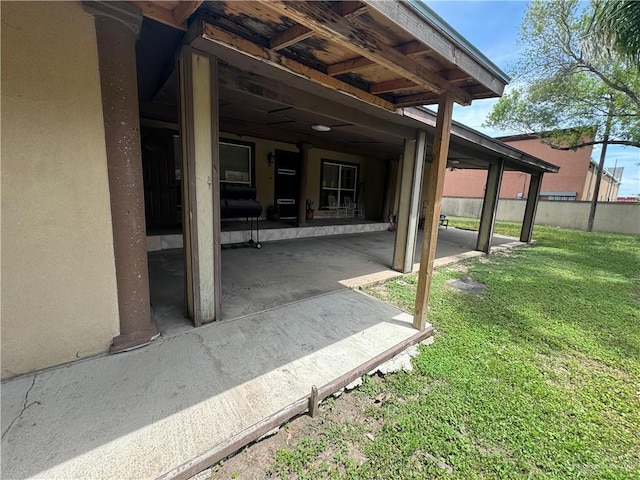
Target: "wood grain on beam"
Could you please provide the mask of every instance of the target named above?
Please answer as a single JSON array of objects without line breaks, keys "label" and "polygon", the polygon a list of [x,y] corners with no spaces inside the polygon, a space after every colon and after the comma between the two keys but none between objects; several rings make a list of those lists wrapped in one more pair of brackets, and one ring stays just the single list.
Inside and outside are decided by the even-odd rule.
[{"label": "wood grain on beam", "polygon": [[397,98],[395,102],[396,106],[399,108],[424,105],[436,103],[438,99],[438,95],[433,92],[426,92],[412,95],[408,95]]},{"label": "wood grain on beam", "polygon": [[133,4],[140,8],[144,16],[152,19],[160,23],[182,30],[186,30],[186,26],[184,22],[180,24],[175,21],[173,9],[165,8],[163,2],[146,1],[134,1]]},{"label": "wood grain on beam", "polygon": [[373,94],[377,94],[397,91],[399,90],[415,88],[420,88],[414,81],[403,78],[399,79],[394,79],[392,80],[379,82],[374,84],[369,88],[369,92]]},{"label": "wood grain on beam", "polygon": [[[302,25],[297,24],[270,39],[269,45],[271,49],[275,51],[286,48],[294,44],[302,41],[314,35],[314,31]],[[348,2],[340,2],[331,7],[332,11],[345,18],[351,18],[360,15],[366,11],[368,7],[356,1],[350,1]]]},{"label": "wood grain on beam", "polygon": [[443,188],[451,135],[453,100],[450,94],[443,94],[439,100],[435,135],[433,146],[433,160],[430,171],[425,198],[427,207],[425,212],[424,237],[421,249],[421,256],[414,315],[413,326],[420,330],[424,330],[426,325],[426,317],[435,256],[439,224],[439,217],[441,209]]},{"label": "wood grain on beam", "polygon": [[[366,57],[357,57],[327,66],[327,73],[330,75],[337,75],[357,71],[368,67],[376,63]],[[397,51],[406,56],[413,57],[425,54],[432,50],[421,43],[417,41],[411,41],[399,45],[395,47]],[[438,67],[433,69],[434,71],[440,69],[440,64]]]},{"label": "wood grain on beam", "polygon": [[394,104],[333,77],[262,47],[250,41],[229,32],[222,30],[211,24],[204,22],[202,38],[235,50],[273,66],[287,71],[329,88],[346,93],[368,103],[395,112]]},{"label": "wood grain on beam", "polygon": [[277,0],[259,0],[261,4],[313,30],[319,35],[339,45],[373,61],[398,75],[411,80],[421,86],[438,93],[451,92],[458,102],[468,105],[471,101],[471,96],[466,92],[450,83],[380,40],[370,28],[362,24],[356,25],[314,2],[295,2],[287,3]]},{"label": "wood grain on beam", "polygon": [[456,82],[469,80],[474,78],[472,76],[461,70],[457,69],[449,69],[447,70],[443,70],[440,72],[443,77],[452,82]]},{"label": "wood grain on beam", "polygon": [[173,17],[176,25],[184,25],[188,19],[198,8],[203,2],[203,0],[196,0],[192,1],[180,1],[173,11]]}]

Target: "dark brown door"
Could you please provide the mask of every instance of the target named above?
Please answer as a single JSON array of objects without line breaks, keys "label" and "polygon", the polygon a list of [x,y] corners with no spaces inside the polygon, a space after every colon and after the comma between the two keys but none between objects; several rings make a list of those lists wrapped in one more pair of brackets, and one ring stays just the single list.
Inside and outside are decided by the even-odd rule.
[{"label": "dark brown door", "polygon": [[143,128],[141,137],[142,157],[144,180],[145,208],[147,228],[178,228],[181,223],[180,165],[175,158],[176,132],[168,129],[148,128]]},{"label": "dark brown door", "polygon": [[281,218],[296,218],[298,211],[299,181],[300,153],[276,150],[275,155],[274,204],[279,207]]}]

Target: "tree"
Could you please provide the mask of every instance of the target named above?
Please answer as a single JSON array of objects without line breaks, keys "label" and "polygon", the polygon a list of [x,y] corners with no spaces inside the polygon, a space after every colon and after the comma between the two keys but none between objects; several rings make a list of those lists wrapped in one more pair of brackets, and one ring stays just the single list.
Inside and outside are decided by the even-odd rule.
[{"label": "tree", "polygon": [[607,145],[623,145],[640,147],[640,77],[636,63],[627,55],[621,56],[611,43],[603,43],[602,37],[605,2],[598,0],[586,5],[577,0],[560,0],[551,2],[536,0],[529,5],[522,25],[520,40],[524,47],[520,62],[514,67],[515,86],[499,100],[485,123],[488,126],[537,134],[543,142],[556,149],[571,150],[590,145],[602,145],[602,152],[588,227],[591,232]]},{"label": "tree", "polygon": [[608,45],[620,55],[636,65],[640,71],[640,3],[636,0],[607,0],[596,6],[595,17],[594,41]]}]

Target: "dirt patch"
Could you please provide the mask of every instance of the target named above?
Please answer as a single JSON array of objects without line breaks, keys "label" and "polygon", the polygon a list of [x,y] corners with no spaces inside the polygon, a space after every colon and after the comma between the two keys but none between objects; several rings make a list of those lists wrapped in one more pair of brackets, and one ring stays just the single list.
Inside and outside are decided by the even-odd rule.
[{"label": "dirt patch", "polygon": [[448,281],[447,285],[461,292],[474,294],[479,295],[485,291],[486,287],[484,284],[473,279],[469,277],[464,277],[464,278],[453,280]]},{"label": "dirt patch", "polygon": [[[279,429],[276,434],[248,446],[233,456],[192,478],[197,480],[240,479],[248,479],[281,478],[269,470],[273,468],[279,449],[291,449],[303,439],[321,441],[320,430],[326,431],[328,427],[340,429],[345,442],[344,446],[345,452],[351,459],[363,462],[367,459],[362,452],[362,445],[374,438],[375,431],[380,427],[380,423],[365,413],[369,408],[377,406],[374,399],[350,391],[337,398],[329,397],[320,406],[320,414],[315,419],[305,415],[296,418]],[[328,448],[316,461],[330,460],[327,455],[331,456],[336,453],[333,448]],[[349,425],[366,425],[364,430],[350,430]]]}]

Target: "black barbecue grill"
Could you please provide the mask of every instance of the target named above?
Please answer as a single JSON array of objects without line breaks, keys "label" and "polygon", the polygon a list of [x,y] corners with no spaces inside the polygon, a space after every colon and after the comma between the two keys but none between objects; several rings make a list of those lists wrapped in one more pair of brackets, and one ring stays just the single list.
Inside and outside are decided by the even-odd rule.
[{"label": "black barbecue grill", "polygon": [[[262,212],[262,207],[259,201],[256,200],[257,193],[255,188],[250,186],[224,183],[220,183],[220,189],[221,219],[245,219],[250,222],[250,239],[242,244],[232,244],[235,246],[249,246],[261,249],[262,245],[259,240],[259,218]],[[254,241],[254,219],[256,236]]]}]

